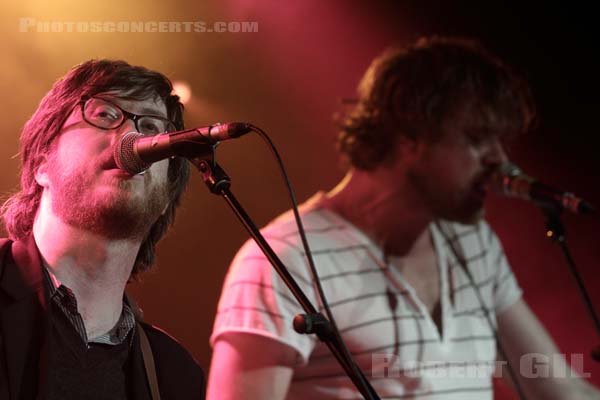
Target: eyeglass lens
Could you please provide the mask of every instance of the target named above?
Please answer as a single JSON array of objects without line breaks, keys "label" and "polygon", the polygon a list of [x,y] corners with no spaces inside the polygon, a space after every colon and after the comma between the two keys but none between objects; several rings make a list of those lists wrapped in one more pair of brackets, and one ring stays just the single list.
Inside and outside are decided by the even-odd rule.
[{"label": "eyeglass lens", "polygon": [[[104,129],[113,129],[121,126],[125,118],[123,111],[117,106],[109,102],[96,98],[91,98],[85,104],[83,114],[86,121],[95,126]],[[152,135],[176,130],[174,126],[169,120],[158,117],[150,116],[135,116],[134,120],[137,130],[143,134]]]}]

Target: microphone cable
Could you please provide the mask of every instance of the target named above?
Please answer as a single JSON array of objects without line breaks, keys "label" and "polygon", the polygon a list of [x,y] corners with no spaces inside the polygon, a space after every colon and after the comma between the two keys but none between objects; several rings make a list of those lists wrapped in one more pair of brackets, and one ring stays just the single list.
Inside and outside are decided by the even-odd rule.
[{"label": "microphone cable", "polygon": [[271,151],[278,165],[292,204],[292,209],[298,230],[309,266],[309,270],[312,276],[314,283],[316,289],[324,310],[331,325],[333,334],[336,340],[340,345],[343,358],[356,377],[361,380],[365,388],[369,388],[374,391],[365,377],[363,381],[364,374],[359,373],[359,368],[353,360],[350,352],[342,339],[334,317],[326,298],[314,261],[301,218],[299,213],[297,201],[294,190],[280,155],[270,137],[262,129],[250,124],[250,129],[261,137]]}]

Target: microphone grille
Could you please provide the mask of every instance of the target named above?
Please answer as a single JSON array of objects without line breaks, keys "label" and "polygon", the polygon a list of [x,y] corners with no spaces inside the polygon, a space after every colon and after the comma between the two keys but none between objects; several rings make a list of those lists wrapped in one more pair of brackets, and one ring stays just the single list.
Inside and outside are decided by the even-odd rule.
[{"label": "microphone grille", "polygon": [[517,176],[522,174],[522,172],[519,167],[518,167],[514,164],[510,162],[506,162],[501,165],[499,169],[499,173],[504,176],[512,177]]},{"label": "microphone grille", "polygon": [[528,198],[529,195],[530,181],[527,176],[525,176],[520,168],[510,162],[504,162],[498,169],[494,175],[491,184],[491,189],[498,194],[513,197]]},{"label": "microphone grille", "polygon": [[145,136],[137,132],[129,132],[122,137],[114,148],[113,156],[117,167],[133,175],[138,174],[146,170],[150,165],[141,160],[135,150],[135,145],[138,139]]}]

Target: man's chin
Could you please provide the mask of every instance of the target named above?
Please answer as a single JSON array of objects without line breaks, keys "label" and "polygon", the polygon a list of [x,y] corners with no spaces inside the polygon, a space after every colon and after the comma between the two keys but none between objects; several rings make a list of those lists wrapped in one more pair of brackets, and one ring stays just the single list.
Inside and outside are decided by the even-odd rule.
[{"label": "man's chin", "polygon": [[477,204],[471,204],[467,207],[464,207],[446,212],[445,215],[441,215],[441,218],[454,222],[456,222],[465,225],[475,225],[483,219],[485,215],[485,211],[484,207],[482,203],[477,202]]},{"label": "man's chin", "polygon": [[475,225],[483,220],[485,215],[485,210],[483,205],[475,210],[469,211],[471,212],[466,212],[462,215],[457,216],[457,218],[453,221],[466,225]]},{"label": "man's chin", "polygon": [[81,213],[63,213],[62,218],[65,222],[74,227],[110,239],[134,239],[142,236],[147,229],[147,224],[140,224],[139,218],[134,214],[113,209],[108,210],[97,209],[88,211]]},{"label": "man's chin", "polygon": [[61,199],[60,205],[54,204],[54,211],[64,222],[76,228],[88,231],[97,235],[111,239],[137,239],[146,235],[151,225],[158,216],[158,211],[149,210],[147,204],[140,204],[131,200],[130,196],[108,196],[93,202],[80,203],[78,199]]}]

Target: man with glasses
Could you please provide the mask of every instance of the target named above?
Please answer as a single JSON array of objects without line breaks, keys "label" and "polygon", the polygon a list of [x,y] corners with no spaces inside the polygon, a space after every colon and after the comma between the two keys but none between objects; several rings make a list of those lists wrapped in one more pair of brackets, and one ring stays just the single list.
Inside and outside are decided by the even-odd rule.
[{"label": "man with glasses", "polygon": [[[86,122],[98,128],[107,130],[119,128],[126,120],[130,119],[134,122],[136,130],[141,133],[147,135],[154,135],[166,132],[171,132],[175,131],[175,124],[167,118],[157,115],[137,115],[124,110],[116,103],[109,98],[97,96],[95,97],[83,96],[80,104],[82,108],[82,115]],[[148,109],[148,112],[154,112],[154,109]]]},{"label": "man with glasses", "polygon": [[144,174],[132,175],[117,168],[113,156],[113,147],[123,134],[134,130],[148,136],[183,128],[182,107],[168,79],[162,74],[119,61],[95,60],[80,64],[54,84],[22,131],[20,156],[22,161],[21,188],[3,206],[2,215],[9,238],[0,242],[0,399],[197,399],[205,397],[203,372],[187,351],[165,333],[141,321],[138,307],[124,294],[126,284],[151,267],[155,257],[155,246],[172,223],[189,175],[187,159],[175,158],[154,163]]}]

